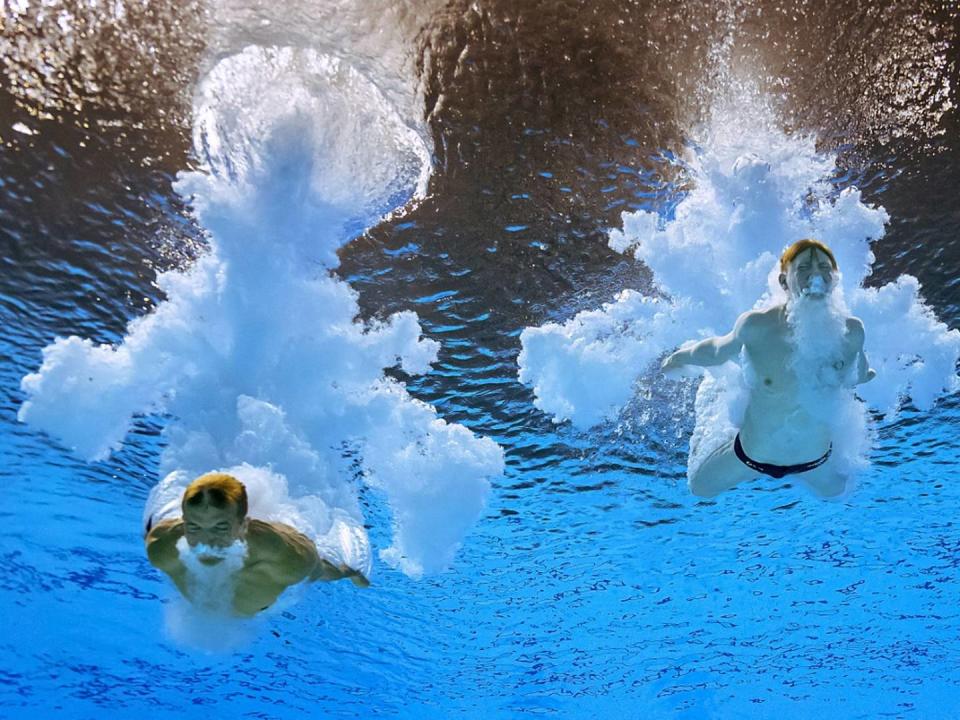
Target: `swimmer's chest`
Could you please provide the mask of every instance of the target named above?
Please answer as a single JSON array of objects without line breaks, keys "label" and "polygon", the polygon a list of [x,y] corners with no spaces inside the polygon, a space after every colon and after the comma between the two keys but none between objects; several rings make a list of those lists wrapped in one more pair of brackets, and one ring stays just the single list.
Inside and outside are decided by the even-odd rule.
[{"label": "swimmer's chest", "polygon": [[[794,348],[785,335],[778,333],[771,333],[762,341],[745,346],[744,350],[748,364],[745,369],[749,385],[755,391],[764,391],[775,394],[791,393],[796,391],[798,380],[797,375],[792,363]],[[834,358],[825,359],[818,371],[826,384],[836,384],[830,379],[845,373],[848,368],[849,362],[845,352]]]},{"label": "swimmer's chest", "polygon": [[743,347],[746,361],[744,368],[748,383],[753,390],[763,390],[773,393],[784,392],[795,388],[797,380],[795,373],[790,365],[791,347],[785,339],[774,333],[770,333],[760,342],[755,342]]},{"label": "swimmer's chest", "polygon": [[286,587],[272,579],[268,574],[255,565],[251,567],[245,567],[237,573],[234,588],[234,609],[238,614],[247,615],[253,615],[273,604]]}]

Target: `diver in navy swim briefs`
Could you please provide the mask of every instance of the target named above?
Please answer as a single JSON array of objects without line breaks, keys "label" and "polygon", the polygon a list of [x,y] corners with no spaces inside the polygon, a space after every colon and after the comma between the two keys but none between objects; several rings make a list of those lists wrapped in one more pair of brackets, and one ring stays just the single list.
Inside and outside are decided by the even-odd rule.
[{"label": "diver in navy swim briefs", "polygon": [[794,475],[823,498],[843,494],[847,478],[830,462],[833,449],[830,412],[836,398],[855,385],[869,381],[875,376],[863,351],[864,327],[860,319],[849,316],[836,294],[839,267],[831,250],[818,240],[804,239],[789,246],[781,256],[779,282],[788,295],[785,303],[742,314],[729,334],[686,344],[663,361],[662,368],[666,373],[686,365],[713,366],[741,357],[749,388],[748,404],[738,433],[712,452],[690,473],[690,490],[698,496],[711,497],[761,474],[777,478]]}]

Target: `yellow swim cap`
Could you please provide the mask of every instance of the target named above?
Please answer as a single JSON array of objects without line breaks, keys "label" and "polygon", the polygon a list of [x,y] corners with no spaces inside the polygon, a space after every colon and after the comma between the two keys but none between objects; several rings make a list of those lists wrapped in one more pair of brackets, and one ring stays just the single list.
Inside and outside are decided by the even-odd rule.
[{"label": "yellow swim cap", "polygon": [[184,508],[188,505],[199,505],[205,502],[221,509],[228,504],[235,504],[240,518],[245,517],[248,509],[248,501],[245,486],[233,476],[225,473],[213,472],[202,475],[191,483],[184,492],[181,507]]},{"label": "yellow swim cap", "polygon": [[780,268],[782,273],[786,273],[789,265],[798,255],[807,250],[813,248],[823,252],[829,259],[835,271],[839,270],[835,257],[831,250],[822,242],[818,240],[809,238],[796,241],[785,250],[782,255],[780,261]]}]

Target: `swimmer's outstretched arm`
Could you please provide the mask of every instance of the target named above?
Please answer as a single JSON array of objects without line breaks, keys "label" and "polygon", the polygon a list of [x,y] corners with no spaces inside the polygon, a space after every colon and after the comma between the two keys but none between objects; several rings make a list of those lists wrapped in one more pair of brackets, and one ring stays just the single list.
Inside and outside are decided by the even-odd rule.
[{"label": "swimmer's outstretched arm", "polygon": [[740,316],[731,332],[723,336],[707,338],[698,342],[687,342],[678,350],[666,358],[660,367],[664,371],[673,370],[687,365],[706,366],[713,366],[720,365],[736,357],[739,353],[744,343],[744,335],[750,324],[750,319],[753,313],[748,312]]},{"label": "swimmer's outstretched arm", "polygon": [[268,522],[252,519],[249,523],[246,535],[250,556],[258,562],[263,570],[269,573],[273,580],[284,585],[292,585],[304,580],[335,580],[350,578],[356,585],[365,586],[370,584],[362,574],[346,566],[336,566],[320,557],[313,542],[297,530],[282,523]]}]

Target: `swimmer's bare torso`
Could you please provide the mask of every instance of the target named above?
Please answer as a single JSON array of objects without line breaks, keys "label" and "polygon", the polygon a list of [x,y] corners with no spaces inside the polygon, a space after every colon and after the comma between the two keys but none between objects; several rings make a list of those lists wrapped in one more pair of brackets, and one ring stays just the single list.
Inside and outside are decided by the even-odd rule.
[{"label": "swimmer's bare torso", "polygon": [[[294,528],[283,524],[252,519],[247,522],[243,538],[248,549],[242,567],[233,574],[231,585],[233,593],[232,608],[236,615],[251,616],[273,604],[282,592],[291,586],[304,580],[336,580],[349,577],[356,585],[368,585],[367,581],[361,574],[346,567],[338,567],[319,556],[312,541]],[[189,570],[182,561],[177,544],[184,535],[184,520],[177,518],[160,522],[150,530],[145,539],[149,561],[169,576],[186,599],[193,600]]]},{"label": "swimmer's bare torso", "polygon": [[[780,477],[795,474],[820,496],[831,497],[843,494],[847,478],[829,461],[833,437],[825,415],[816,416],[802,401],[803,394],[819,393],[823,398],[842,392],[842,387],[866,382],[874,377],[863,351],[864,329],[860,319],[835,315],[828,304],[838,282],[838,267],[831,250],[817,240],[804,239],[790,246],[781,257],[779,283],[788,296],[787,303],[741,315],[730,333],[688,344],[665,359],[661,368],[668,373],[686,365],[715,366],[736,358],[743,352],[750,381],[748,403],[739,433],[711,453],[696,467],[689,468],[690,489],[694,494],[711,497],[761,473]],[[788,317],[789,307],[799,308],[801,301],[812,303],[803,307],[820,309],[812,317],[824,326],[812,328],[828,341],[827,348],[799,361],[800,348]],[[841,333],[832,338],[834,320],[839,320]],[[801,380],[794,368],[798,361],[805,371]],[[807,317],[798,310],[796,321]]]},{"label": "swimmer's bare torso", "polygon": [[[809,389],[802,387],[792,362],[796,348],[792,339],[785,306],[779,305],[766,310],[747,312],[740,316],[732,332],[725,336],[707,339],[676,352],[664,361],[663,368],[667,372],[688,364],[704,366],[718,365],[737,358],[742,351],[748,364],[749,390],[748,402],[739,432],[740,448],[752,462],[749,466],[737,455],[736,438],[732,438],[715,450],[690,475],[690,489],[694,494],[711,497],[761,473],[752,463],[767,464],[781,468],[820,461],[828,453],[832,441],[830,428],[824,420],[811,414],[801,401],[801,393]],[[839,389],[842,383],[854,384],[868,381],[872,376],[863,353],[864,330],[860,320],[851,317],[846,320],[846,332],[836,357],[825,358],[810,376],[818,386]],[[829,464],[800,475],[802,481],[821,496],[836,496],[843,492],[847,480],[830,471]]]},{"label": "swimmer's bare torso", "polygon": [[[749,396],[740,435],[742,445],[747,454],[758,462],[782,465],[802,464],[823,456],[828,450],[832,441],[830,429],[823,419],[812,415],[801,401],[802,388],[792,363],[795,347],[791,340],[791,330],[787,321],[785,306],[780,305],[767,310],[747,313],[738,321],[736,330],[749,366]],[[846,333],[837,356],[824,359],[811,375],[821,387],[841,387],[844,383],[853,384],[869,380],[869,372],[863,352],[864,330],[860,319],[849,317],[846,322]]]}]

